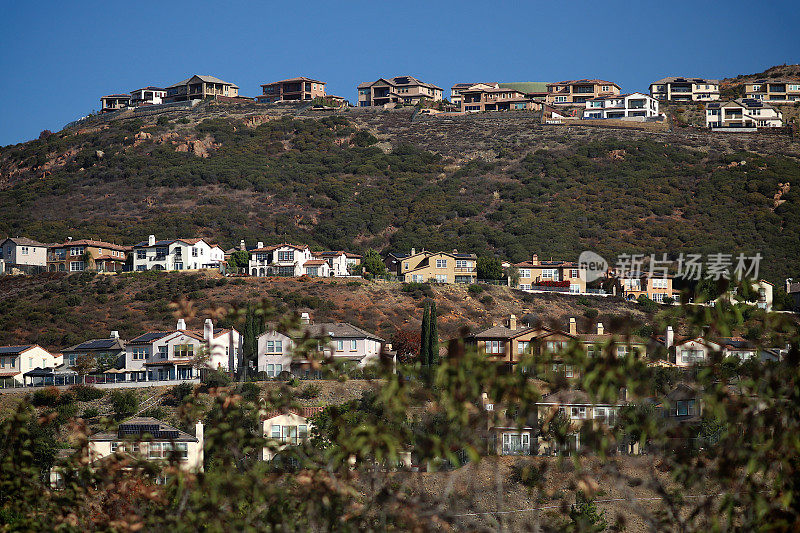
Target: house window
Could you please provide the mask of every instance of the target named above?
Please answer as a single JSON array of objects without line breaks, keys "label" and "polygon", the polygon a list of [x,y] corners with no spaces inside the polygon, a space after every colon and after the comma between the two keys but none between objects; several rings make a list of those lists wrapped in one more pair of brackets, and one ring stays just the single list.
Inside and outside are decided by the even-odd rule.
[{"label": "house window", "polygon": [[273,354],[276,353],[282,353],[282,340],[277,340],[275,341],[267,341],[267,353]]},{"label": "house window", "polygon": [[530,345],[530,341],[520,341],[517,343],[518,349],[518,355],[524,355],[529,353]]},{"label": "house window", "polygon": [[447,283],[447,275],[441,274],[436,274],[435,277],[436,282],[439,283]]},{"label": "house window", "polygon": [[344,347],[344,341],[342,340],[337,340],[337,351],[342,351],[344,350],[343,345]]},{"label": "house window", "polygon": [[24,255],[28,255],[29,251],[29,248],[26,246],[22,246],[21,249],[21,254]]},{"label": "house window", "polygon": [[504,342],[497,340],[489,340],[485,342],[486,346],[486,354],[504,354]]},{"label": "house window", "polygon": [[601,91],[604,92],[609,92],[611,90],[610,86],[606,85],[605,85],[601,87]]},{"label": "house window", "polygon": [[521,278],[529,278],[531,277],[531,273],[530,269],[520,269],[519,272]]},{"label": "house window", "polygon": [[554,353],[565,350],[568,345],[568,341],[546,341],[546,351],[549,353]]},{"label": "house window", "polygon": [[586,419],[586,407],[571,407],[570,412],[570,417],[573,419]]},{"label": "house window", "polygon": [[357,340],[354,339],[350,341],[350,351],[356,351],[357,349]]},{"label": "house window", "polygon": [[408,268],[409,270],[409,264],[408,262],[404,262],[404,266],[403,268],[407,270]]},{"label": "house window", "polygon": [[112,453],[116,453],[118,450],[120,446],[120,443],[115,441],[113,442],[111,442],[111,451]]},{"label": "house window", "polygon": [[165,457],[163,446],[166,443],[154,442],[149,443],[149,451],[148,456],[152,459],[156,459]]},{"label": "house window", "polygon": [[192,247],[191,252],[192,257],[198,257],[198,248],[196,247]]},{"label": "house window", "polygon": [[168,358],[168,346],[164,345],[165,346],[159,346],[158,349],[158,354],[159,358],[163,360]]},{"label": "house window", "polygon": [[80,256],[83,252],[83,248],[81,247],[71,247],[70,250],[70,255],[73,256]]},{"label": "house window", "polygon": [[436,262],[436,268],[440,268],[442,269],[447,268],[447,260],[445,259],[437,259]]},{"label": "house window", "polygon": [[680,400],[676,402],[676,416],[693,416],[695,413],[695,399],[689,400]]},{"label": "house window", "polygon": [[617,346],[617,357],[620,358],[626,358],[630,352],[629,346],[625,346],[619,345],[621,346]]},{"label": "house window", "polygon": [[279,425],[274,425],[274,423],[271,427],[271,438],[276,439],[280,439],[281,437],[281,426]]},{"label": "house window", "polygon": [[464,260],[456,260],[456,268],[460,268],[463,269],[468,268],[468,261]]},{"label": "house window", "polygon": [[278,261],[283,262],[289,262],[294,261],[294,251],[279,251],[278,254]]},{"label": "house window", "polygon": [[662,303],[665,295],[662,293],[655,293],[651,295],[652,297],[651,299],[655,302]]},{"label": "house window", "polygon": [[173,350],[173,354],[174,358],[179,359],[191,358],[194,354],[194,345],[190,344],[179,344],[174,346]]},{"label": "house window", "polygon": [[565,96],[556,96],[554,100],[555,102],[559,102],[562,103],[567,102],[567,97]]},{"label": "house window", "polygon": [[696,349],[682,349],[681,352],[681,358],[682,362],[687,363],[693,363],[700,362],[704,359],[702,350]]},{"label": "house window", "polygon": [[579,270],[577,269],[571,269],[570,272],[570,277],[573,278],[578,278],[579,276]]},{"label": "house window", "polygon": [[144,360],[147,356],[147,347],[132,347],[132,360]]},{"label": "house window", "polygon": [[70,271],[73,272],[79,272],[84,270],[85,266],[85,265],[83,261],[73,261],[75,262],[70,262]]},{"label": "house window", "polygon": [[530,453],[530,433],[524,432],[526,433],[503,433],[502,440],[502,455],[524,455]]},{"label": "house window", "polygon": [[137,259],[141,260],[145,260],[146,258],[146,250],[137,250]]}]

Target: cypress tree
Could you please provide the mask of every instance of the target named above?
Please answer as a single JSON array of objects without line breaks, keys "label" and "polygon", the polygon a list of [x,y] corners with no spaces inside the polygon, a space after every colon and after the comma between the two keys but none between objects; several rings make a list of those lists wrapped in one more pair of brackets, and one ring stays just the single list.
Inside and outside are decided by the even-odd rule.
[{"label": "cypress tree", "polygon": [[432,301],[429,317],[429,326],[428,333],[429,337],[428,341],[429,347],[428,351],[429,363],[429,367],[438,364],[439,350],[438,325],[438,320],[435,300],[433,303]]},{"label": "cypress tree", "polygon": [[420,361],[423,366],[427,366],[430,364],[429,351],[429,345],[428,338],[429,340],[430,323],[429,304],[426,300],[424,307],[421,330],[420,347]]},{"label": "cypress tree", "polygon": [[255,315],[252,307],[248,306],[245,317],[245,322],[242,334],[243,338],[242,343],[242,351],[240,365],[240,372],[243,376],[250,362],[257,354],[257,342],[256,338],[257,334],[255,330],[256,325],[255,320]]}]

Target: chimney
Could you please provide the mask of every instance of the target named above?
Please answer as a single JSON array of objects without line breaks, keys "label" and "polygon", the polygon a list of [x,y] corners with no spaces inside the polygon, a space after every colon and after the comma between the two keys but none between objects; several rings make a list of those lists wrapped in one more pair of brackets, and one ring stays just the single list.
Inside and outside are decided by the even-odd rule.
[{"label": "chimney", "polygon": [[258,241],[257,244],[257,248],[259,248],[259,249],[264,247],[264,243],[262,241]]},{"label": "chimney", "polygon": [[301,323],[304,324],[309,324],[311,323],[310,314],[306,312],[303,312],[301,315]]},{"label": "chimney", "polygon": [[240,239],[239,249],[242,251],[246,251],[246,244],[244,239],[242,239],[241,241]]},{"label": "chimney", "polygon": [[415,248],[412,247],[411,250],[411,254],[409,255],[413,255],[412,256],[416,254],[416,252]]},{"label": "chimney", "polygon": [[576,319],[574,317],[570,317],[569,322],[569,332],[572,336],[577,334]]},{"label": "chimney", "polygon": [[206,342],[210,342],[213,338],[213,333],[214,329],[212,320],[208,317],[204,322],[204,338]]},{"label": "chimney", "polygon": [[532,257],[532,262],[534,265],[538,263],[538,254],[533,254]]},{"label": "chimney", "polygon": [[73,239],[70,235],[68,238],[67,236],[67,241],[70,242],[72,242]]},{"label": "chimney", "polygon": [[198,420],[195,426],[195,436],[198,441],[199,458],[198,456],[199,464],[199,469],[202,470],[204,462],[204,427],[202,421]]},{"label": "chimney", "polygon": [[185,331],[186,329],[186,327],[185,320],[181,318],[177,321],[176,330],[181,331]]},{"label": "chimney", "polygon": [[792,278],[787,278],[785,281],[786,286],[785,289],[787,293],[790,293],[791,287],[793,280]]},{"label": "chimney", "polygon": [[110,334],[110,338],[114,339],[118,339],[120,338],[119,333],[117,330],[113,330]]},{"label": "chimney", "polygon": [[148,246],[154,246],[156,242],[156,240],[155,235],[152,235],[152,234],[148,236]]},{"label": "chimney", "polygon": [[458,252],[458,250],[454,248],[452,252],[453,254],[457,254]]},{"label": "chimney", "polygon": [[602,322],[598,322],[597,325],[597,334],[599,335],[603,335],[604,333],[604,326]]},{"label": "chimney", "polygon": [[665,337],[665,345],[667,349],[671,348],[673,346],[674,342],[674,331],[672,327],[673,326],[667,326]]},{"label": "chimney", "polygon": [[514,330],[518,329],[517,328],[517,318],[514,314],[510,314],[508,324],[509,322],[509,329]]}]

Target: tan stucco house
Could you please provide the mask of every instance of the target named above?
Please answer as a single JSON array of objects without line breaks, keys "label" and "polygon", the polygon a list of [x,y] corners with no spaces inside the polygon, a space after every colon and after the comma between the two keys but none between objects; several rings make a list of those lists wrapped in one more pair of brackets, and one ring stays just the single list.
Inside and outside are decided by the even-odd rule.
[{"label": "tan stucco house", "polygon": [[191,100],[200,100],[208,98],[225,97],[234,98],[239,96],[239,87],[234,84],[209,75],[193,75],[193,76],[170,86],[166,88],[166,95],[163,102],[177,102]]},{"label": "tan stucco house", "polygon": [[568,105],[583,104],[588,100],[595,98],[620,94],[620,87],[615,83],[609,81],[597,79],[581,79],[579,80],[569,80],[553,83],[547,85],[546,103],[552,105]]},{"label": "tan stucco house", "polygon": [[132,248],[112,243],[87,239],[77,240],[70,239],[62,244],[48,245],[47,262],[48,271],[55,272],[79,272],[86,271],[109,272],[118,272],[122,271]]},{"label": "tan stucco house", "polygon": [[415,105],[423,100],[442,101],[443,89],[433,84],[424,82],[412,76],[398,76],[391,78],[380,78],[374,82],[366,82],[358,85],[358,107],[385,106],[389,107],[397,104],[410,105]]},{"label": "tan stucco house", "polygon": [[263,84],[261,85],[262,91],[262,95],[257,96],[256,99],[259,103],[269,103],[293,101],[311,101],[317,98],[322,98],[326,97],[325,88],[326,83],[319,80],[301,76],[289,79]]},{"label": "tan stucco house", "polygon": [[661,101],[687,102],[688,101],[710,101],[719,100],[720,96],[719,87],[719,80],[713,79],[682,77],[668,77],[655,81],[650,86],[650,95],[654,98]]},{"label": "tan stucco house", "polygon": [[459,283],[469,284],[477,282],[477,255],[469,253],[459,253],[456,249],[452,253],[446,252],[436,252],[424,251],[418,252],[413,248],[410,254],[389,254],[396,259],[392,266],[397,269],[394,272],[401,281],[422,283],[431,281],[438,283]]}]

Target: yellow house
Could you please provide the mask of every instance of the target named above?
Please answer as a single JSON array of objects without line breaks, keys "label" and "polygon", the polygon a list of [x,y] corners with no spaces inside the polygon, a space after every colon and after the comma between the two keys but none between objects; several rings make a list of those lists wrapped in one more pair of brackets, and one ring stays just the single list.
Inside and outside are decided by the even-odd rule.
[{"label": "yellow house", "polygon": [[413,248],[411,254],[407,256],[399,256],[396,265],[397,270],[396,274],[402,281],[419,283],[431,281],[438,283],[461,283],[469,284],[477,282],[477,256],[473,254],[459,253],[455,250],[451,253],[443,252],[432,252],[424,251],[417,253]]},{"label": "yellow house", "polygon": [[587,274],[586,268],[578,263],[558,260],[540,261],[537,254],[532,254],[532,260],[514,264],[519,273],[519,280],[516,288],[527,291],[536,290],[554,292],[567,292],[577,294],[586,294]]}]

